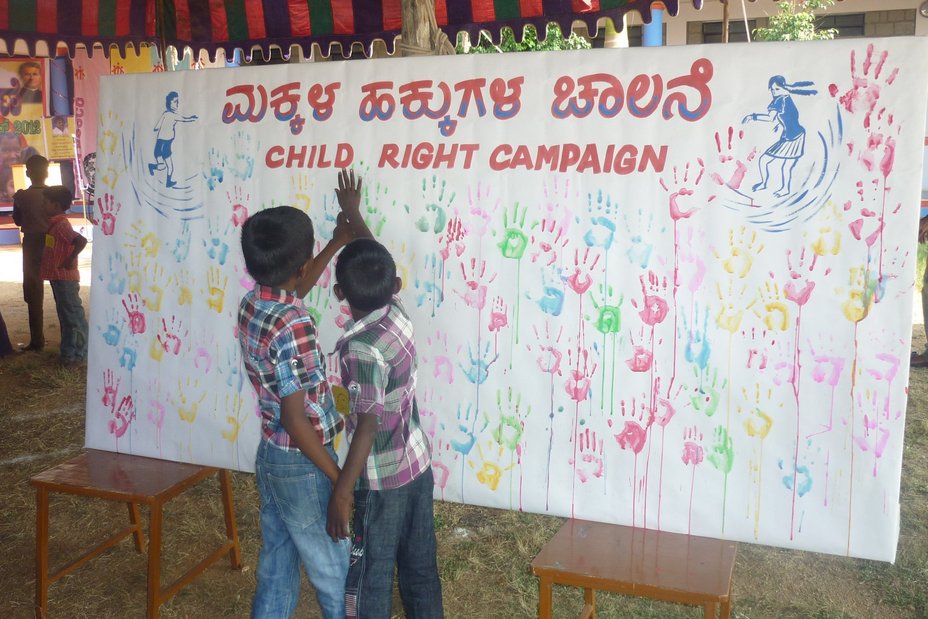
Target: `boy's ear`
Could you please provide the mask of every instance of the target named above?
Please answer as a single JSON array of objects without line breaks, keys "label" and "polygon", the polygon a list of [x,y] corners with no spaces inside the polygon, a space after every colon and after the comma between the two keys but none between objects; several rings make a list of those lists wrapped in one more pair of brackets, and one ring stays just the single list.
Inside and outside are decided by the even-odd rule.
[{"label": "boy's ear", "polygon": [[333,284],[333,292],[338,301],[341,302],[345,300],[345,296],[339,284]]},{"label": "boy's ear", "polygon": [[402,287],[402,278],[398,276],[395,279],[394,290],[394,294],[398,294],[401,291]]}]

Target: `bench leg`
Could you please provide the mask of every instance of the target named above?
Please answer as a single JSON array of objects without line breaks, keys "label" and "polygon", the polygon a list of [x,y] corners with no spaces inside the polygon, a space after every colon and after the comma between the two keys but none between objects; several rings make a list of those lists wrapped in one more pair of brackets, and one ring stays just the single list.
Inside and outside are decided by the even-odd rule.
[{"label": "bench leg", "polygon": [[232,569],[242,569],[242,562],[239,541],[233,503],[233,499],[230,472],[224,468],[219,471],[220,484],[222,492],[227,539],[233,544],[229,554]]},{"label": "bench leg", "polygon": [[156,502],[150,507],[150,525],[148,554],[147,619],[157,619],[161,598],[160,557],[163,513],[161,504]]},{"label": "bench leg", "polygon": [[707,602],[704,606],[704,619],[716,619],[716,604],[713,602]]},{"label": "bench leg", "polygon": [[584,602],[585,604],[581,616],[586,619],[595,619],[596,615],[595,592],[592,588],[584,588]]},{"label": "bench leg", "polygon": [[720,619],[730,619],[730,610],[731,606],[730,595],[725,601],[721,602],[720,607]]},{"label": "bench leg", "polygon": [[551,619],[552,613],[552,594],[553,582],[549,579],[540,576],[539,583],[539,619]]},{"label": "bench leg", "polygon": [[133,536],[135,547],[138,552],[143,552],[144,548],[144,536],[142,528],[140,510],[138,504],[127,501],[127,505],[130,522],[134,529]]},{"label": "bench leg", "polygon": [[44,487],[37,487],[36,536],[36,618],[45,619],[47,611],[49,579],[48,578],[48,538],[49,534],[48,493]]}]

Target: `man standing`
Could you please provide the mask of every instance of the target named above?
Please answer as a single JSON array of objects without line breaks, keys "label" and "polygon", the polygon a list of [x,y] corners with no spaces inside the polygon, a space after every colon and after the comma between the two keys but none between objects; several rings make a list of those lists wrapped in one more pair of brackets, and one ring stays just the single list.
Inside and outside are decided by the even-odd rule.
[{"label": "man standing", "polygon": [[28,319],[30,331],[30,343],[23,349],[29,351],[41,351],[45,344],[43,321],[44,282],[41,276],[40,268],[51,211],[47,206],[43,192],[48,174],[49,161],[41,155],[33,155],[26,162],[26,173],[32,183],[29,188],[17,191],[13,198],[13,222],[20,227],[23,235],[22,245],[23,263],[23,295],[28,307]]}]

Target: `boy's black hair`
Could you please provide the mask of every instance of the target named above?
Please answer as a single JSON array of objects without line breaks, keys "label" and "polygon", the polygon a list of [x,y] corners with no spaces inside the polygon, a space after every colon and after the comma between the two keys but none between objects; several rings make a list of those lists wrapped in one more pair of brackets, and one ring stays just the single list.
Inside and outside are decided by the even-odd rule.
[{"label": "boy's black hair", "polygon": [[175,91],[171,91],[166,95],[165,102],[166,111],[170,111],[170,107],[171,101],[175,99],[179,99],[179,94]]},{"label": "boy's black hair", "polygon": [[37,172],[43,172],[47,174],[49,163],[48,159],[41,155],[37,154],[34,154],[26,159],[25,164],[27,172],[31,175]]},{"label": "boy's black hair", "polygon": [[242,227],[241,240],[243,254],[247,270],[256,283],[267,286],[278,286],[297,274],[300,267],[313,255],[314,241],[313,225],[308,215],[302,211],[291,206],[280,206],[262,210],[250,216]]},{"label": "boy's black hair", "polygon": [[61,210],[64,211],[70,209],[73,199],[73,194],[67,187],[59,185],[44,188],[43,195],[45,198],[58,205]]},{"label": "boy's black hair", "polygon": [[369,312],[385,307],[390,302],[395,290],[396,272],[395,263],[389,251],[381,244],[371,238],[361,238],[351,242],[341,251],[336,264],[335,273],[336,281],[350,306],[354,309]]}]

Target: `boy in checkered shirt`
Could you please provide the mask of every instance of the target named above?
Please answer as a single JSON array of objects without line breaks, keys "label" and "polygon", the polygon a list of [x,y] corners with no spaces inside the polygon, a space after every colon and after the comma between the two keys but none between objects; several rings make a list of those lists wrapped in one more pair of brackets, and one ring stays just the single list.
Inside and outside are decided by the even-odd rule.
[{"label": "boy in checkered shirt", "polygon": [[86,238],[74,230],[66,215],[73,201],[73,195],[69,189],[63,186],[44,187],[43,193],[46,211],[56,213],[49,218],[40,266],[41,279],[50,281],[61,329],[60,362],[66,367],[78,367],[86,363],[88,344],[88,325],[79,295],[80,275],[77,265],[78,256],[88,243]]},{"label": "boy in checkered shirt", "polygon": [[[347,388],[350,411],[346,427],[350,440],[348,455],[329,500],[327,530],[333,539],[349,538],[348,521],[354,507],[352,546],[346,588],[346,617],[379,618],[392,616],[392,594],[395,569],[405,613],[408,618],[434,619],[443,617],[440,580],[438,576],[433,511],[433,481],[430,443],[420,424],[415,394],[417,361],[411,322],[397,296],[402,284],[390,253],[372,238],[359,238],[346,245],[336,262],[335,297],[348,302],[352,318],[336,346],[343,388]],[[339,202],[343,209],[350,209],[360,200],[360,181],[356,184],[340,177]]]},{"label": "boy in checkered shirt", "polygon": [[343,619],[349,547],[345,540],[331,540],[325,531],[325,509],[339,470],[333,442],[345,423],[336,410],[326,379],[326,371],[315,322],[301,300],[315,284],[334,254],[354,236],[355,224],[363,221],[358,210],[340,213],[333,239],[314,257],[314,231],[309,216],[290,205],[261,210],[250,217],[242,227],[242,250],[248,272],[256,280],[256,287],[244,296],[239,306],[239,338],[247,374],[258,395],[262,435],[256,456],[256,481],[261,501],[260,518],[262,541],[256,574],[257,582],[251,617],[290,617],[299,599],[301,562],[313,586],[325,619]]}]

